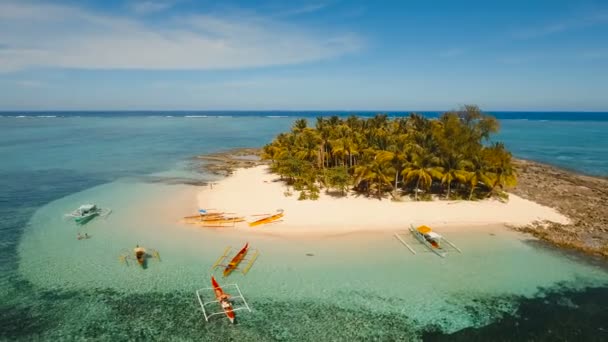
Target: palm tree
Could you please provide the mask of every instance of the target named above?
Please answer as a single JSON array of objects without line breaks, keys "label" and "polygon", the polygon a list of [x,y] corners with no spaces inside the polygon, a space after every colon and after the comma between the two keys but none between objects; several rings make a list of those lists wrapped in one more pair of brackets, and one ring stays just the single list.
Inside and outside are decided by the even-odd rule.
[{"label": "palm tree", "polygon": [[368,196],[374,188],[379,199],[383,198],[382,197],[383,190],[386,185],[391,186],[391,180],[393,172],[394,172],[391,166],[381,162],[381,159],[374,158],[372,161],[356,166],[354,171],[355,181],[357,185],[364,181],[366,182]]},{"label": "palm tree", "polygon": [[506,149],[503,143],[494,143],[491,147],[486,149],[487,152],[486,157],[490,169],[494,176],[490,191],[487,197],[491,197],[494,193],[496,188],[499,187],[503,189],[506,187],[515,186],[517,183],[515,172],[512,163],[512,155]]},{"label": "palm tree", "polygon": [[490,187],[493,182],[493,175],[490,171],[487,163],[484,157],[479,153],[474,155],[468,162],[469,169],[466,180],[468,184],[470,190],[468,199],[472,201],[473,194],[479,183],[482,183],[488,187]]},{"label": "palm tree", "polygon": [[414,179],[416,180],[415,191],[415,200],[418,201],[418,193],[420,188],[428,190],[432,184],[432,178],[441,179],[442,175],[442,171],[440,167],[437,166],[438,158],[432,154],[428,153],[428,151],[421,151],[423,152],[414,154],[412,161],[402,172],[406,183],[411,183]]},{"label": "palm tree", "polygon": [[439,163],[442,169],[443,174],[441,178],[441,184],[447,184],[447,188],[446,199],[450,200],[451,188],[451,184],[455,181],[466,182],[467,177],[467,173],[464,169],[466,165],[466,163],[463,155],[457,152],[453,152],[449,154],[443,155],[439,158]]},{"label": "palm tree", "polygon": [[294,123],[293,127],[292,128],[292,132],[297,135],[299,133],[306,129],[308,124],[306,119],[302,118],[301,119],[297,119]]},{"label": "palm tree", "polygon": [[490,197],[498,190],[516,183],[511,154],[500,144],[494,144],[488,147],[484,146],[490,135],[498,130],[498,123],[495,118],[484,114],[475,106],[464,106],[461,111],[443,113],[439,119],[428,119],[414,112],[407,117],[391,119],[383,113],[369,119],[361,119],[353,115],[344,120],[336,116],[326,118],[318,117],[314,128],[309,127],[306,119],[295,120],[290,132],[280,134],[262,150],[262,158],[271,161],[272,170],[287,178],[289,182],[302,191],[301,196],[312,198],[318,191],[318,183],[323,181],[328,187],[335,186],[338,173],[342,185],[351,183],[365,189],[369,195],[374,190],[379,197],[387,190],[394,196],[400,184],[415,186],[415,200],[419,199],[418,193],[421,189],[428,191],[436,180],[442,183],[441,192],[447,190],[445,198],[450,199],[455,185],[464,186],[468,191],[470,200],[482,184]]},{"label": "palm tree", "polygon": [[321,169],[320,162],[320,154],[319,147],[322,142],[321,138],[315,130],[311,128],[304,128],[296,139],[297,148],[296,157],[305,160],[312,162],[316,162],[317,166]]}]

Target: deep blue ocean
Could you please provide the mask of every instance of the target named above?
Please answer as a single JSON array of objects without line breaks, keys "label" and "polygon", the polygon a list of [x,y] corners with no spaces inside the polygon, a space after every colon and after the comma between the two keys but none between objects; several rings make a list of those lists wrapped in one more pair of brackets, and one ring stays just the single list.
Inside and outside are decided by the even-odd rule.
[{"label": "deep blue ocean", "polygon": [[[23,340],[48,339],[61,329],[61,322],[47,313],[67,312],[70,306],[92,299],[97,293],[76,293],[57,290],[38,293],[17,271],[19,263],[17,248],[24,228],[35,211],[42,206],[61,197],[125,177],[138,176],[187,166],[194,155],[241,147],[258,147],[270,142],[275,135],[290,128],[295,118],[306,117],[313,126],[315,117],[332,115],[347,116],[353,114],[372,117],[376,112],[290,111],[208,111],[66,112],[0,112],[0,340]],[[595,176],[608,176],[608,113],[586,112],[495,112],[501,123],[501,132],[492,139],[503,141],[516,157],[535,160]],[[563,307],[532,300],[523,302],[524,318],[511,317],[484,329],[461,332],[463,341],[472,336],[481,340],[502,337],[514,326],[520,326],[538,335],[526,335],[526,331],[520,331],[522,338],[550,339],[550,335],[543,335],[531,324],[522,321],[538,319],[553,327],[545,315],[551,311],[553,320],[567,319],[574,323],[578,317],[587,319],[581,326],[583,336],[606,337],[607,332],[591,331],[599,326],[592,319],[608,318],[608,292],[606,288],[595,288],[588,291],[568,294],[569,298],[579,298],[579,309]],[[116,307],[143,300],[160,301],[164,298],[116,298]],[[70,340],[82,340],[95,334],[84,331],[66,338]],[[443,339],[441,333],[429,332],[427,339]],[[388,112],[391,117],[406,115],[410,112]],[[142,333],[124,338],[145,340]],[[547,294],[557,301],[566,294]],[[436,117],[440,112],[422,112],[425,116]],[[586,311],[589,305],[598,312]]]}]

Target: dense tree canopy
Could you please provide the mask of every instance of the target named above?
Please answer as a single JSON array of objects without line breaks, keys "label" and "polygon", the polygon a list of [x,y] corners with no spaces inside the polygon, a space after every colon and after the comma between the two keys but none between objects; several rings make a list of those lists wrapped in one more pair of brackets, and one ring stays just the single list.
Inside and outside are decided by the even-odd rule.
[{"label": "dense tree canopy", "polygon": [[414,112],[408,116],[389,119],[387,115],[380,114],[368,119],[351,116],[345,119],[336,116],[328,117],[318,117],[314,128],[310,127],[305,119],[296,120],[290,132],[280,134],[269,144],[264,147],[262,158],[271,161],[271,169],[301,193],[299,199],[317,199],[321,187],[344,195],[348,189],[382,199],[387,193],[396,199],[407,193],[417,200],[430,198],[435,195],[450,199],[461,198],[472,199],[496,196],[504,197],[504,188],[516,185],[516,179],[512,164],[512,155],[501,142],[490,142],[491,134],[498,131],[499,123],[494,117],[484,114],[475,106],[466,106],[458,111],[446,112],[436,119],[428,119]]}]

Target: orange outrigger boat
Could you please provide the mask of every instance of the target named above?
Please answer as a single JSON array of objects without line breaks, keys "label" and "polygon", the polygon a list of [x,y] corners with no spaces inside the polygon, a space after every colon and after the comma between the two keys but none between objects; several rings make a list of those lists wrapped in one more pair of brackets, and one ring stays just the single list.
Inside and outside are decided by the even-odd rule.
[{"label": "orange outrigger boat", "polygon": [[225,268],[223,272],[223,276],[225,277],[229,275],[233,270],[237,268],[238,264],[242,261],[247,253],[249,246],[247,242],[246,244],[233,258],[230,262]]},{"label": "orange outrigger boat", "polygon": [[211,281],[216,297],[226,316],[227,316],[231,323],[234,323],[235,318],[235,314],[233,310],[232,305],[229,300],[229,295],[225,294],[224,292],[212,275]]},{"label": "orange outrigger boat", "polygon": [[283,210],[282,209],[278,209],[277,211],[278,213],[249,223],[249,226],[252,227],[264,224],[266,224],[274,222],[278,220],[284,216]]}]

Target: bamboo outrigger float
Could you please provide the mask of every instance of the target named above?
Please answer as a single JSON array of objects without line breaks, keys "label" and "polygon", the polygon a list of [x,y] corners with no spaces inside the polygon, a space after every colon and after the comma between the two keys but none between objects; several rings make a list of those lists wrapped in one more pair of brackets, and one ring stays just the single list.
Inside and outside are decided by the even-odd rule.
[{"label": "bamboo outrigger float", "polygon": [[277,209],[277,213],[272,215],[267,216],[265,217],[249,223],[249,227],[254,227],[259,225],[278,222],[277,220],[281,219],[284,215],[284,213],[283,209]]},{"label": "bamboo outrigger float", "polygon": [[[204,315],[206,323],[207,321],[208,323],[211,317],[224,315],[234,324],[236,316],[235,312],[241,310],[246,310],[252,312],[241,291],[237,284],[230,284],[220,287],[216,280],[212,277],[212,287],[200,289],[196,290],[196,295]],[[220,305],[221,311],[214,312],[208,311],[207,305],[217,303]],[[226,289],[232,289],[238,293],[238,295],[226,295],[224,291]],[[204,300],[204,295],[216,299],[206,302]]]},{"label": "bamboo outrigger float", "polygon": [[[259,255],[259,251],[257,249],[249,250],[248,242],[243,248],[232,257],[230,255],[233,249],[229,246],[225,249],[223,253],[216,261],[210,269],[214,270],[219,267],[223,267],[224,269],[223,274],[224,278],[234,271],[238,271],[245,275],[247,274],[254,263],[257,259]],[[238,267],[243,263],[243,267]]]},{"label": "bamboo outrigger float", "polygon": [[[434,233],[430,227],[423,225],[415,228],[411,224],[408,231],[422,244],[435,254],[443,258],[447,256],[448,249],[445,247],[449,246],[460,253],[463,253],[458,247],[441,235],[435,232]],[[413,254],[417,254],[415,250],[407,243],[399,233],[394,233],[395,237],[410,250]]]}]

